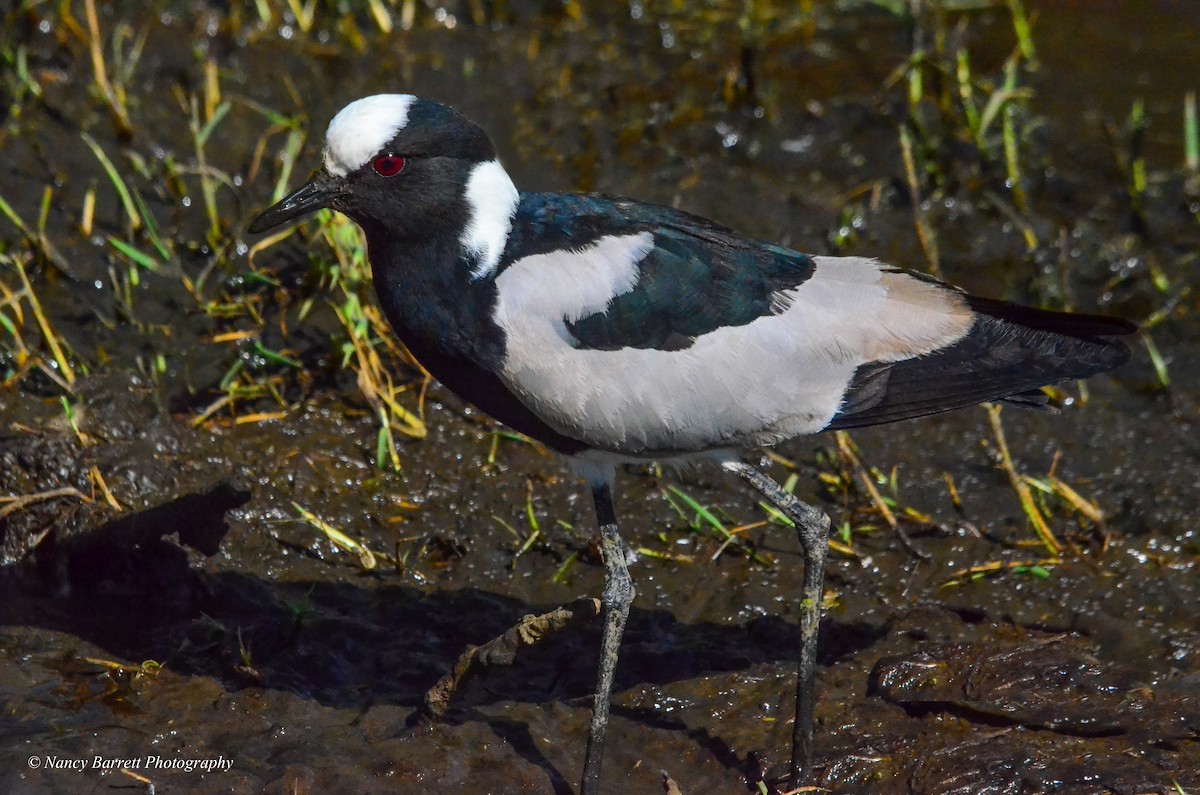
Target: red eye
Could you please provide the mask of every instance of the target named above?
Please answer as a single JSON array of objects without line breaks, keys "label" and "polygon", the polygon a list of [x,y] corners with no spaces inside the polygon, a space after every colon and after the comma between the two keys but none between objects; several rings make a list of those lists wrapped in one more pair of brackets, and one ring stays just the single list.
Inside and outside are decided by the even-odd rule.
[{"label": "red eye", "polygon": [[394,176],[402,171],[405,166],[406,162],[405,158],[395,155],[388,154],[376,157],[372,163],[373,170],[379,175],[385,177],[389,177]]}]

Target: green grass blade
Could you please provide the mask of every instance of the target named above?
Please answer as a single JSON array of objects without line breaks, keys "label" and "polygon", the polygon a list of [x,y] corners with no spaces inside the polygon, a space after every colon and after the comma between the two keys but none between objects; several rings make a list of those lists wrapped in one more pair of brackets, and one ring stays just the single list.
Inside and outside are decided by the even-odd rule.
[{"label": "green grass blade", "polygon": [[680,500],[693,513],[697,520],[704,522],[720,532],[724,537],[728,538],[730,534],[723,522],[704,506],[675,486],[671,486],[667,489],[672,495]]},{"label": "green grass blade", "polygon": [[159,263],[152,257],[132,246],[124,242],[113,237],[109,236],[108,239],[109,244],[140,267],[148,271],[157,273],[159,270]]},{"label": "green grass blade", "polygon": [[303,370],[303,365],[297,360],[272,350],[265,348],[260,342],[255,341],[252,346],[253,352],[257,355],[272,363],[286,366],[291,368]]},{"label": "green grass blade", "polygon": [[112,162],[100,146],[88,133],[84,132],[80,136],[96,156],[114,188],[134,230],[140,229],[143,224],[143,220],[128,188]]},{"label": "green grass blade", "polygon": [[171,253],[167,243],[160,234],[153,216],[139,193],[134,191],[133,196],[145,225],[145,230],[148,238],[158,253],[161,260],[165,263],[170,261]]},{"label": "green grass blade", "polygon": [[224,101],[215,108],[211,117],[199,130],[196,136],[196,143],[200,146],[204,146],[216,127],[224,118],[230,110],[231,105],[229,101]]},{"label": "green grass blade", "polygon": [[306,136],[302,130],[292,129],[289,133],[280,157],[281,161],[280,173],[274,189],[272,202],[278,201],[283,198],[289,185],[294,166]]},{"label": "green grass blade", "polygon": [[1187,169],[1193,173],[1200,172],[1200,122],[1198,122],[1196,93],[1192,91],[1185,94],[1184,107],[1184,132],[1185,164]]}]

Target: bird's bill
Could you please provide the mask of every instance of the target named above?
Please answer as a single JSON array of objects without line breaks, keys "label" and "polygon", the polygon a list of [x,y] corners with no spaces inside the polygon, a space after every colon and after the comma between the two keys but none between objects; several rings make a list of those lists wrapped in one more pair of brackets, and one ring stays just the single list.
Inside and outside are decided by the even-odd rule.
[{"label": "bird's bill", "polygon": [[333,199],[341,193],[343,180],[322,169],[315,172],[307,183],[291,194],[258,215],[248,227],[248,231],[253,234],[262,233],[315,210],[330,206]]}]

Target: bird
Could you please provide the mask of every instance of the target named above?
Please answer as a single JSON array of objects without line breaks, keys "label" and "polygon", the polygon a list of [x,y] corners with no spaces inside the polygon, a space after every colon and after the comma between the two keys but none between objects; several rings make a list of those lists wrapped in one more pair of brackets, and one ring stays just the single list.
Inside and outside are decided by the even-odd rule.
[{"label": "bird", "polygon": [[601,651],[580,787],[583,795],[600,793],[604,737],[620,641],[635,592],[612,500],[617,466],[631,462],[712,463],[742,478],[792,519],[802,548],[804,568],[799,606],[800,640],[789,784],[798,787],[812,764],[816,653],[830,520],[743,459],[743,451],[832,430],[884,424],[992,402],[1038,407],[1047,403],[1043,387],[1112,370],[1131,356],[1123,337],[1137,330],[1131,322],[1110,316],[1051,311],[975,296],[929,276],[866,257],[810,255],[748,237],[685,211],[615,196],[518,191],[484,129],[447,104],[409,94],[391,93],[357,98],[334,115],[325,133],[322,163],[304,185],[255,216],[247,231],[258,235],[324,207],[339,211],[362,227],[380,308],[407,349],[444,386],[495,419],[563,456],[592,491],[604,573]]}]

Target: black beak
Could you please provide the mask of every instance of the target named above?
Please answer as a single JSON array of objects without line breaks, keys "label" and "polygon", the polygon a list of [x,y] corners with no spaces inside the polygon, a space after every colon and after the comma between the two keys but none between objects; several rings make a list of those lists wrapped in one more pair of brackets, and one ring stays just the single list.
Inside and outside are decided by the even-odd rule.
[{"label": "black beak", "polygon": [[262,233],[317,209],[331,206],[331,202],[343,191],[344,180],[322,169],[315,172],[307,183],[290,195],[264,211],[254,219],[248,227],[248,231],[253,234]]}]

